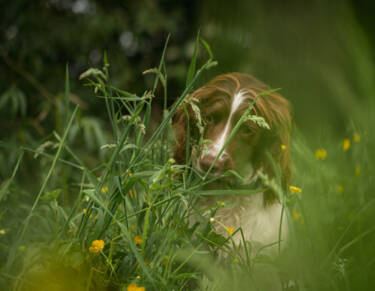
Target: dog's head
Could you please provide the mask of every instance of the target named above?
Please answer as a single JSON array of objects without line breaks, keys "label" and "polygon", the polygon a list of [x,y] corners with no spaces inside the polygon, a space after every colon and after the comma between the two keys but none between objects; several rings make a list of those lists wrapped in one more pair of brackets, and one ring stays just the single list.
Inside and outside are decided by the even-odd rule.
[{"label": "dog's head", "polygon": [[[205,172],[210,169],[210,175],[217,175],[229,170],[234,170],[244,177],[254,174],[259,169],[272,176],[273,171],[270,160],[266,153],[270,153],[274,161],[281,167],[284,187],[290,178],[289,135],[291,121],[289,104],[287,100],[275,92],[262,96],[258,96],[259,93],[270,90],[270,88],[250,75],[238,73],[232,73],[218,76],[202,87],[193,92],[189,97],[190,103],[186,103],[178,109],[173,120],[173,125],[176,136],[175,159],[180,163],[185,163],[187,137],[191,136],[194,140],[199,140],[199,134],[203,135],[204,144],[191,152],[192,164],[198,171]],[[254,101],[257,95],[258,97],[249,113],[263,118],[270,128],[268,129],[251,119],[242,124],[227,143],[234,127],[244,113]],[[192,103],[199,107],[205,131],[199,130],[199,113],[193,108]],[[222,152],[218,159],[213,163],[220,152]],[[190,133],[186,134],[189,127]]]}]

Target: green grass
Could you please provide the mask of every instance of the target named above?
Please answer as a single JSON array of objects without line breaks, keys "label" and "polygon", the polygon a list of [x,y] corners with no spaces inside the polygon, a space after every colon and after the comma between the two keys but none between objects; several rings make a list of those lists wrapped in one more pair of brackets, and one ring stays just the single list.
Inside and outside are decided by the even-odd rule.
[{"label": "green grass", "polygon": [[[0,278],[3,290],[126,290],[131,282],[150,290],[268,290],[275,281],[272,277],[281,278],[284,290],[368,290],[373,283],[375,256],[374,237],[373,156],[374,139],[369,116],[360,118],[348,129],[346,138],[351,140],[350,148],[344,150],[340,140],[327,133],[318,140],[294,129],[292,149],[294,170],[294,185],[302,189],[301,193],[278,193],[290,217],[291,235],[288,248],[277,258],[271,258],[262,253],[253,253],[250,246],[244,251],[232,246],[229,234],[225,237],[215,232],[206,214],[199,225],[189,226],[189,216],[203,213],[195,204],[198,196],[206,194],[201,188],[207,181],[192,169],[191,165],[177,165],[172,158],[173,135],[171,128],[171,119],[178,106],[182,104],[202,73],[215,64],[209,45],[198,36],[193,58],[187,74],[186,87],[171,108],[167,109],[167,74],[163,51],[159,67],[145,72],[155,75],[154,87],[140,96],[115,88],[111,85],[107,57],[102,69],[90,69],[82,76],[101,100],[108,113],[112,134],[109,142],[99,148],[96,162],[86,159],[82,136],[73,133],[82,121],[99,140],[104,140],[96,123],[88,122],[77,107],[72,110],[69,100],[69,75],[67,70],[64,112],[65,127],[62,132],[56,132],[38,148],[21,148],[18,160],[10,177],[0,188],[2,234],[0,238],[2,260]],[[38,190],[25,185],[16,176],[23,166],[24,155],[35,155],[38,183]],[[153,95],[161,84],[164,94],[163,119],[158,127],[146,139],[146,133],[151,126],[150,121]],[[200,68],[196,57],[200,41],[210,57]],[[95,240],[104,240],[104,248],[96,253],[88,251]],[[316,159],[315,152],[320,147],[327,151],[326,159]],[[214,207],[204,212],[212,215],[223,204],[219,203]],[[360,135],[360,141],[353,141],[354,134]],[[229,193],[217,190],[217,196]],[[242,235],[240,228],[234,235]]]}]

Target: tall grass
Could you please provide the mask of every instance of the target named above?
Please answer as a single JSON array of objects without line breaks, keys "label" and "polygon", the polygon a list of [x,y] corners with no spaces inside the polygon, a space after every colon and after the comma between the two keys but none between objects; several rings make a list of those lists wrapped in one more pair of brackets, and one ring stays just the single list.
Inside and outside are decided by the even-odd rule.
[{"label": "tall grass", "polygon": [[[65,86],[65,129],[51,135],[50,146],[45,145],[36,149],[22,148],[10,179],[1,186],[0,201],[11,200],[12,195],[22,192],[32,197],[32,201],[2,205],[2,259],[0,278],[3,290],[126,290],[135,284],[148,290],[271,290],[281,287],[276,283],[281,281],[283,290],[366,290],[372,283],[374,256],[374,222],[373,173],[371,149],[374,139],[366,127],[358,128],[353,125],[348,131],[346,146],[341,141],[326,137],[319,140],[320,153],[297,129],[293,134],[294,184],[302,189],[301,193],[279,193],[291,223],[291,237],[288,248],[276,258],[267,257],[263,252],[253,253],[249,243],[244,251],[231,244],[231,235],[223,236],[217,233],[209,221],[219,207],[226,207],[223,202],[210,209],[200,209],[195,203],[198,196],[210,194],[201,187],[210,181],[195,172],[188,157],[186,165],[177,165],[172,156],[173,135],[171,129],[171,119],[177,108],[183,103],[203,72],[216,64],[209,45],[198,36],[187,77],[186,87],[171,108],[167,108],[167,73],[165,61],[166,44],[158,67],[144,72],[155,75],[154,87],[140,96],[111,86],[109,64],[105,55],[103,69],[90,69],[81,76],[100,98],[107,111],[112,131],[111,141],[101,146],[100,162],[93,166],[86,164],[76,150],[81,144],[69,136],[81,117],[79,107],[71,110],[69,102],[69,75],[67,70]],[[48,171],[41,170],[41,184],[36,194],[16,184],[17,171],[22,165],[23,156],[34,154]],[[153,97],[158,86],[162,86],[164,97],[163,117],[159,126],[146,139],[146,133],[149,129]],[[208,60],[199,67],[197,55],[200,44],[207,52]],[[202,224],[189,225],[190,215],[202,215]],[[219,195],[239,193],[233,190],[217,190],[209,193]],[[236,173],[227,172],[235,179],[240,179]],[[241,235],[242,229],[237,229],[233,235]],[[269,186],[274,185],[265,178]],[[247,190],[246,195],[255,191]]]}]

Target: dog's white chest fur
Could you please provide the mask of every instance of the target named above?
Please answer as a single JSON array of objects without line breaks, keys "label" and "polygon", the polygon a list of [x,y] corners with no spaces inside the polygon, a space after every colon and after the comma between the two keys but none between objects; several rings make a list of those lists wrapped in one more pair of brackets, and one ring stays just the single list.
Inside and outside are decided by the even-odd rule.
[{"label": "dog's white chest fur", "polygon": [[[263,193],[246,196],[233,196],[204,198],[202,202],[203,205],[212,206],[216,199],[226,202],[227,207],[219,208],[214,218],[226,226],[231,227],[235,230],[242,228],[246,241],[250,241],[255,248],[266,246],[272,244],[276,246],[279,240],[280,224],[282,222],[280,238],[284,246],[287,234],[287,218],[284,212],[282,221],[281,222],[282,208],[281,203],[274,203],[270,205],[264,205],[263,197]],[[217,231],[225,236],[228,236],[228,231],[219,224],[215,225]],[[243,240],[239,231],[232,237],[237,245]]]}]

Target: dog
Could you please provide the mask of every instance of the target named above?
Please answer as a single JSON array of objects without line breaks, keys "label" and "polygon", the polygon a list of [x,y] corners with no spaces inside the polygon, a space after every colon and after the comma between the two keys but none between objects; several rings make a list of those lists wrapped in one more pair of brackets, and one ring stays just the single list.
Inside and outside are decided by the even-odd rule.
[{"label": "dog", "polygon": [[[186,164],[186,157],[190,156],[193,168],[204,176],[208,171],[207,178],[219,177],[228,170],[236,171],[240,176],[256,185],[262,185],[260,177],[270,180],[275,177],[274,165],[276,164],[281,173],[281,183],[280,187],[286,189],[291,177],[290,154],[289,148],[291,120],[290,105],[288,101],[269,87],[250,75],[241,73],[230,73],[217,76],[205,85],[188,96],[186,102],[176,110],[172,124],[176,138],[174,157],[179,164]],[[245,240],[259,248],[275,244],[286,241],[288,232],[287,219],[277,194],[271,188],[263,192],[249,195],[208,196],[199,199],[198,206],[204,208],[215,206],[220,201],[224,207],[219,207],[214,216],[209,219],[218,232],[227,236],[232,234],[234,230],[242,228]],[[229,176],[220,178],[208,185],[205,189],[238,189],[244,186],[235,177]],[[234,128],[242,117],[251,108],[248,113],[259,119],[249,118],[238,127],[235,135],[231,134]],[[242,244],[242,237],[238,231],[233,235],[233,239],[236,244]],[[198,140],[205,141],[198,146],[194,147],[186,153],[187,143],[198,143]],[[189,136],[192,140],[188,141]]]}]

